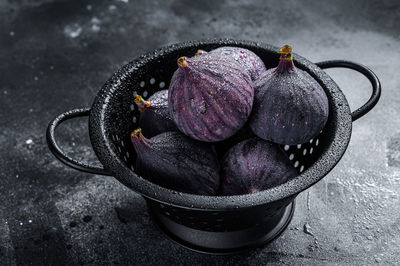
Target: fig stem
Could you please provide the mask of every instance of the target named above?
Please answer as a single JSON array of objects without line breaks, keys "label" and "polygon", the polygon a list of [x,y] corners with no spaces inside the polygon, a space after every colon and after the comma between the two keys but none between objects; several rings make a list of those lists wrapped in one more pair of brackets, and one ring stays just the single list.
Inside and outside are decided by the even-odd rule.
[{"label": "fig stem", "polygon": [[141,128],[137,128],[136,130],[132,131],[131,135],[132,139],[133,137],[138,138],[140,137],[141,133]]},{"label": "fig stem", "polygon": [[183,56],[184,57],[180,57],[177,61],[178,65],[183,67],[187,67],[187,60],[186,62],[187,57]]},{"label": "fig stem", "polygon": [[291,61],[292,61],[293,57],[292,59],[292,50],[291,46],[287,45],[285,45],[279,49],[278,53],[281,54],[280,59]]},{"label": "fig stem", "polygon": [[138,105],[139,109],[139,111],[143,111],[144,109],[149,107],[151,106],[151,102],[144,100],[141,96],[137,94],[135,100],[134,98],[134,102]]},{"label": "fig stem", "polygon": [[206,53],[206,51],[200,49],[199,48],[195,54],[196,55],[200,55]]}]

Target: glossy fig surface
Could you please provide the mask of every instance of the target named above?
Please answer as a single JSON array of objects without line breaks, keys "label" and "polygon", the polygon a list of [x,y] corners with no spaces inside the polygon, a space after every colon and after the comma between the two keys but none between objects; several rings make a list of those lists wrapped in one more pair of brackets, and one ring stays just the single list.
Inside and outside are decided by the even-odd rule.
[{"label": "glossy fig surface", "polygon": [[228,138],[236,133],[246,122],[250,114],[253,102],[254,92],[250,77],[235,60],[227,58],[223,60],[216,56],[207,53],[193,58],[182,57],[178,59],[178,67],[171,80],[168,95],[168,104],[170,115],[181,132],[195,139],[208,142],[220,141]]},{"label": "glossy fig surface", "polygon": [[249,74],[252,80],[254,81],[260,77],[260,75],[266,71],[266,68],[262,60],[253,52],[247,49],[239,47],[224,46],[210,51],[210,53],[216,54],[222,56],[226,56],[231,57],[241,65]]},{"label": "glossy fig surface", "polygon": [[177,191],[194,194],[207,195],[215,195],[219,187],[220,182],[219,173],[219,166],[216,154],[210,144],[198,142],[178,132],[165,132],[153,137],[149,139],[145,138],[138,129],[131,133],[131,140],[136,151],[137,155],[136,167],[137,172],[152,182]]},{"label": "glossy fig surface", "polygon": [[219,158],[222,158],[230,148],[242,141],[255,137],[255,135],[252,131],[247,122],[243,127],[232,136],[229,138],[225,140],[218,142],[214,143],[215,145],[215,149],[217,153]]},{"label": "glossy fig surface", "polygon": [[318,135],[327,122],[329,107],[327,95],[317,81],[306,72],[295,67],[293,63],[290,46],[285,46],[280,49],[281,56],[279,64],[276,68],[268,70],[254,83],[255,97],[253,109],[249,124],[254,133],[259,137],[280,144],[284,144],[291,145],[304,143]]},{"label": "glossy fig surface", "polygon": [[142,130],[142,133],[145,137],[150,138],[164,132],[171,131],[178,131],[178,128],[176,126],[169,113],[168,106],[168,90],[162,90],[153,94],[147,101],[143,99],[140,95],[136,95],[136,99],[134,100],[138,107],[140,112],[139,125]]},{"label": "glossy fig surface", "polygon": [[224,157],[221,172],[221,190],[223,195],[238,195],[258,192],[278,185],[285,182],[296,175],[296,170],[287,156],[278,145],[255,137],[241,142],[231,148]]}]

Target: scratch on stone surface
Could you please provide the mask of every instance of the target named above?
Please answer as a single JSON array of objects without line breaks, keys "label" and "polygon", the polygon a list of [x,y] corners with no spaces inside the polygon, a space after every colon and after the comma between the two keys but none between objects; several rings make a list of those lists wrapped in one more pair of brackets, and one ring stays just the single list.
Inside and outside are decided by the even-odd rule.
[{"label": "scratch on stone surface", "polygon": [[398,133],[391,137],[387,144],[386,154],[387,158],[387,162],[388,166],[393,167],[399,167],[400,169],[400,132],[398,132]]},{"label": "scratch on stone surface", "polygon": [[1,234],[0,243],[0,256],[1,260],[4,265],[17,265],[14,256],[14,249],[10,236],[10,230],[8,224],[5,219],[1,218],[1,217],[5,217],[0,212],[0,236]]}]

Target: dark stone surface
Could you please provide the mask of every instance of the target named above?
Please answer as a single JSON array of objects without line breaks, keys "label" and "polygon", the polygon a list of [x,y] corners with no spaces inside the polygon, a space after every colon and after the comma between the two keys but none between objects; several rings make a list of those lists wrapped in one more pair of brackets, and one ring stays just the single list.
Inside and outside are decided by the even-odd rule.
[{"label": "dark stone surface", "polygon": [[[10,0],[0,2],[0,201],[0,264],[9,265],[115,264],[152,265],[176,264],[255,265],[265,264],[278,265],[361,265],[379,263],[392,266],[399,262],[400,230],[400,150],[399,146],[400,124],[400,80],[398,76],[400,50],[400,5],[395,1],[288,1],[277,3],[237,1],[90,1]],[[143,199],[112,178],[81,173],[64,166],[51,155],[46,146],[44,134],[48,122],[56,115],[69,109],[90,106],[96,93],[106,79],[123,64],[149,50],[172,43],[208,37],[227,37],[271,43],[278,46],[287,43],[291,44],[297,53],[315,62],[327,59],[348,59],[367,65],[380,76],[384,91],[380,102],[372,112],[354,123],[352,140],[341,162],[326,178],[299,196],[293,221],[281,237],[266,247],[245,254],[226,257],[219,257],[197,254],[172,243],[152,225]],[[82,160],[95,161],[88,138],[86,120],[78,119],[60,128],[58,135],[63,146],[70,154]],[[343,89],[353,110],[369,98],[368,82],[360,75],[350,70],[327,70]]]}]

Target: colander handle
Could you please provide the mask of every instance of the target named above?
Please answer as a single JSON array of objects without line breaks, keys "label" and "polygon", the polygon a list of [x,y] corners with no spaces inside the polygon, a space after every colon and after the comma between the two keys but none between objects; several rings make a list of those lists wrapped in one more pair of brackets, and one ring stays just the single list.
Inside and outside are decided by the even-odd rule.
[{"label": "colander handle", "polygon": [[330,68],[336,68],[340,67],[352,69],[362,74],[369,79],[372,85],[372,94],[368,101],[362,106],[356,110],[351,113],[352,121],[355,121],[370,111],[377,103],[380,97],[381,93],[381,84],[378,78],[375,73],[365,66],[359,64],[354,62],[342,60],[331,60],[327,61],[316,63],[316,65],[323,69]]},{"label": "colander handle", "polygon": [[90,108],[84,108],[82,109],[76,109],[68,111],[59,115],[54,119],[50,122],[47,128],[46,135],[47,143],[50,150],[55,156],[58,159],[63,163],[73,168],[84,172],[103,175],[111,175],[107,170],[101,167],[89,165],[78,161],[70,157],[63,152],[57,143],[55,137],[55,131],[58,126],[63,122],[70,119],[78,117],[88,116],[90,112]]}]

